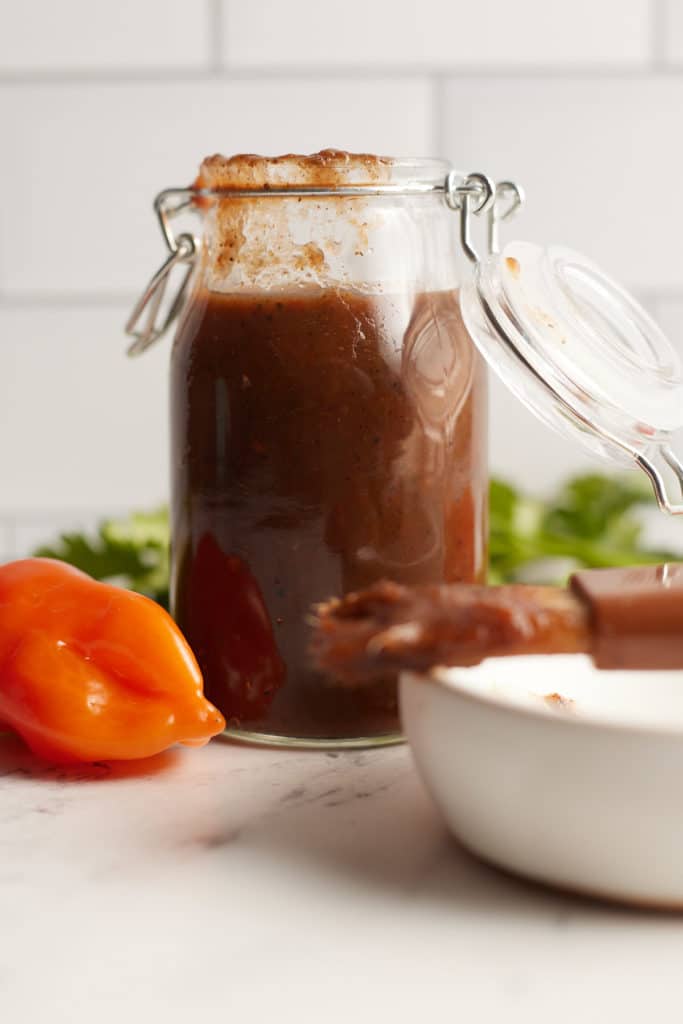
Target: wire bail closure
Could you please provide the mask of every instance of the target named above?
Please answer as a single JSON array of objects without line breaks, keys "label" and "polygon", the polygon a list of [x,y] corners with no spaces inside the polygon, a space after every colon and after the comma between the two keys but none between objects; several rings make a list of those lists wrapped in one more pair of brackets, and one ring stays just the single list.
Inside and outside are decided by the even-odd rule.
[{"label": "wire bail closure", "polygon": [[[125,326],[126,334],[134,339],[126,351],[129,356],[136,356],[145,351],[165,334],[182,309],[194,264],[196,249],[195,241],[191,235],[184,234],[179,236],[176,248],[153,276],[134,308]],[[175,266],[185,264],[186,269],[177,291],[165,316],[158,322],[160,308],[168,285],[171,272]],[[144,319],[142,327],[137,326]]]},{"label": "wire bail closure", "polygon": [[[650,480],[659,509],[671,515],[683,515],[683,502],[672,500],[668,493],[666,480],[653,460],[645,455],[632,451],[635,461],[646,474]],[[657,450],[675,478],[680,492],[679,497],[683,499],[683,463],[669,445],[661,444]]]},{"label": "wire bail closure", "polygon": [[472,218],[487,214],[487,237],[486,256],[500,252],[499,230],[500,224],[514,215],[525,200],[523,189],[514,182],[507,180],[495,183],[487,176],[479,172],[471,173],[464,180],[453,171],[447,176],[446,187],[446,201],[450,208],[460,213],[460,239],[463,250],[470,261],[475,264],[479,263],[481,258],[471,242]]}]

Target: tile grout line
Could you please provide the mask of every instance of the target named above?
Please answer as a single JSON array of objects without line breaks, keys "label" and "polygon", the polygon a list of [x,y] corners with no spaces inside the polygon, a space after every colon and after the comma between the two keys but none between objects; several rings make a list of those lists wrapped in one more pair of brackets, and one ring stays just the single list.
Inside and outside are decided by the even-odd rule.
[{"label": "tile grout line", "polygon": [[96,519],[111,515],[115,516],[126,515],[131,511],[131,505],[99,504],[95,506],[89,505],[79,505],[57,506],[47,509],[43,506],[26,506],[12,507],[0,512],[0,522],[6,526],[19,526],[23,525],[36,526],[50,525],[55,519],[63,521],[74,517],[85,516]]},{"label": "tile grout line", "polygon": [[222,0],[205,0],[208,4],[208,22],[211,35],[209,42],[209,66],[212,72],[219,73],[223,70],[222,45],[225,28],[225,15]]},{"label": "tile grout line", "polygon": [[[464,80],[468,79],[499,80],[549,79],[554,81],[599,80],[629,81],[647,78],[683,76],[683,67],[673,66],[665,61],[655,67],[651,63],[626,67],[608,64],[571,66],[553,65],[495,65],[464,67],[450,67],[446,65],[390,65],[383,67],[353,64],[333,66],[316,65],[284,67],[256,66],[249,68],[225,67],[221,57],[219,66],[207,68],[134,69],[97,71],[80,71],[68,70],[0,72],[0,87],[90,85],[123,85],[259,81],[343,81],[359,77],[372,81],[432,79],[437,76],[443,79]],[[218,58],[214,53],[212,61]]]},{"label": "tile grout line", "polygon": [[11,516],[7,518],[3,518],[4,531],[7,544],[7,550],[2,553],[5,555],[14,558],[17,552],[17,530],[18,524],[15,516]]},{"label": "tile grout line", "polygon": [[432,116],[433,124],[432,128],[434,144],[434,156],[441,159],[446,159],[446,78],[442,75],[435,75],[432,86],[433,91]]},{"label": "tile grout line", "polygon": [[667,58],[667,40],[668,16],[666,0],[651,0],[650,9],[650,35],[651,57],[651,67],[654,72],[671,71]]},{"label": "tile grout line", "polygon": [[660,289],[654,288],[646,288],[640,289],[636,286],[630,288],[641,303],[646,304],[650,303],[655,304],[680,301],[683,302],[683,289],[679,288],[664,288]]},{"label": "tile grout line", "polygon": [[0,293],[0,309],[9,310],[53,309],[58,308],[109,308],[132,307],[137,296],[133,293],[117,293],[81,292],[77,293],[61,292],[10,293]]}]

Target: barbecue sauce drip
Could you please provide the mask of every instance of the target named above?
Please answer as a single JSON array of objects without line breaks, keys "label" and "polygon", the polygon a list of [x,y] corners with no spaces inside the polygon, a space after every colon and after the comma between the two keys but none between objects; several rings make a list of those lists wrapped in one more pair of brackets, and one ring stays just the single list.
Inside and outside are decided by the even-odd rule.
[{"label": "barbecue sauce drip", "polygon": [[172,364],[174,611],[204,671],[206,694],[236,727],[288,736],[335,738],[380,735],[398,730],[396,680],[390,676],[359,690],[344,690],[312,667],[309,657],[311,607],[316,603],[387,577],[403,583],[482,581],[485,562],[485,376],[462,323],[455,291],[423,293],[413,299],[329,288],[220,294],[200,289],[189,306],[174,345]]}]

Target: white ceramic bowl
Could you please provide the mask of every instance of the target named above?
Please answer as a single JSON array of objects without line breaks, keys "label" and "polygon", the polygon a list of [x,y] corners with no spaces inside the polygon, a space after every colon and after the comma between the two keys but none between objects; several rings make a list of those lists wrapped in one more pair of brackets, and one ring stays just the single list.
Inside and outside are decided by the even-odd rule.
[{"label": "white ceramic bowl", "polygon": [[[404,674],[401,681],[402,721],[421,775],[452,831],[466,847],[490,863],[538,881],[600,897],[666,907],[683,907],[683,672],[600,672],[586,656],[566,656],[493,659],[473,669],[439,669],[428,677]],[[573,703],[560,703],[550,695],[555,693]]]}]

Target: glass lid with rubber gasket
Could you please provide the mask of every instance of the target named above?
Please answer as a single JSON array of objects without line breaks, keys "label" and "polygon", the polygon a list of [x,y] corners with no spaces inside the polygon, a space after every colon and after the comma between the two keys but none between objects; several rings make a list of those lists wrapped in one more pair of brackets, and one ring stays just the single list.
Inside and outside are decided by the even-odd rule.
[{"label": "glass lid with rubber gasket", "polygon": [[[522,241],[510,241],[499,252],[497,227],[521,202],[520,190],[509,181],[493,187],[484,176],[477,175],[479,188],[458,196],[456,204],[461,216],[461,240],[474,268],[461,290],[462,316],[473,340],[499,378],[534,414],[552,428],[577,440],[587,449],[621,465],[635,462],[650,478],[660,507],[670,513],[683,514],[683,503],[672,499],[667,491],[669,474],[675,475],[678,490],[683,492],[683,465],[669,446],[671,434],[683,426],[683,367],[679,353],[641,305],[587,257],[559,245],[542,246]],[[489,235],[486,255],[479,255],[471,242],[471,215],[488,212]]]}]

